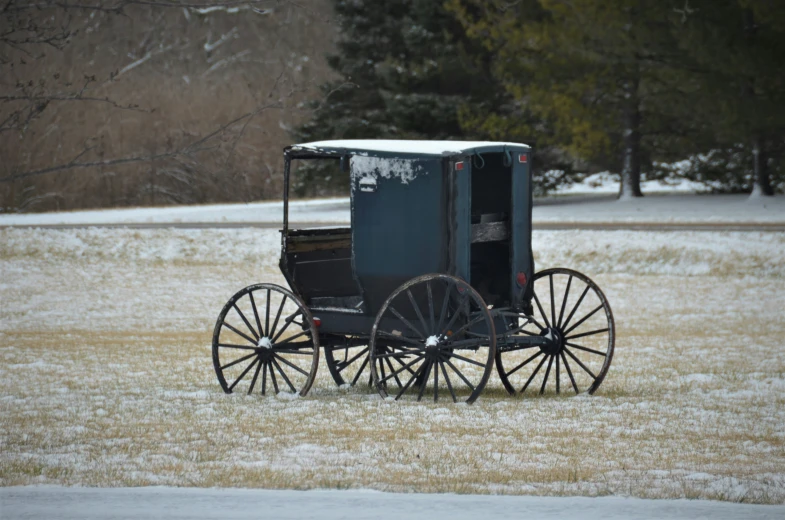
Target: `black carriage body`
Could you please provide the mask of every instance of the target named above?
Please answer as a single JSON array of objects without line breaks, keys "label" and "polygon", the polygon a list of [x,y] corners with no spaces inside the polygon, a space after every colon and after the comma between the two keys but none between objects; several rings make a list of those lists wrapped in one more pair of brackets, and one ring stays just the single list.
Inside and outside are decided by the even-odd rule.
[{"label": "black carriage body", "polygon": [[[405,281],[426,273],[444,273],[459,277],[475,288],[490,306],[519,309],[528,307],[531,297],[526,282],[532,279],[534,268],[531,245],[532,184],[530,167],[532,150],[526,145],[511,143],[432,141],[329,141],[296,145],[286,149],[283,244],[280,267],[291,288],[321,321],[320,334],[368,337],[377,312],[391,293]],[[351,186],[351,228],[288,229],[288,191],[290,164],[293,159],[334,159],[349,169]]]}]

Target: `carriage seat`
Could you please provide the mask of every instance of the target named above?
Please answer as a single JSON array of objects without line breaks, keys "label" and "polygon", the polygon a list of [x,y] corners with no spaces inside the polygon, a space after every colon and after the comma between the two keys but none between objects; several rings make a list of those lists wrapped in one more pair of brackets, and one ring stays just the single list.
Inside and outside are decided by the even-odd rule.
[{"label": "carriage seat", "polygon": [[317,229],[289,230],[287,234],[288,243],[286,260],[292,281],[304,299],[306,304],[313,308],[329,308],[346,309],[353,312],[359,312],[363,299],[359,286],[353,275],[351,259],[352,253],[350,228],[324,228]]}]

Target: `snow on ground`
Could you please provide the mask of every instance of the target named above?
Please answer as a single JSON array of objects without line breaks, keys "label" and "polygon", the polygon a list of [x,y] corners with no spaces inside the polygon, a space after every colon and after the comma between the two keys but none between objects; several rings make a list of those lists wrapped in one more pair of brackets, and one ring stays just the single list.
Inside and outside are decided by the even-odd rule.
[{"label": "snow on ground", "polygon": [[[785,196],[750,198],[746,195],[712,195],[668,194],[621,201],[609,198],[571,200],[570,196],[562,199],[549,199],[547,204],[535,205],[533,212],[533,223],[577,222],[638,223],[733,223],[744,222],[767,223],[785,223]],[[0,226],[120,224],[245,223],[280,223],[282,219],[282,202],[277,201],[243,204],[229,204],[194,206],[176,206],[160,208],[139,208],[27,214],[0,214]],[[346,224],[350,219],[349,198],[292,201],[290,208],[290,221],[295,224],[303,223]]]},{"label": "snow on ground", "polygon": [[687,500],[646,500],[616,497],[585,498],[577,497],[543,497],[412,494],[405,495],[368,491],[286,491],[222,489],[189,489],[164,487],[103,489],[44,487],[0,488],[0,502],[3,506],[4,518],[79,520],[145,520],[157,518],[195,520],[219,519],[226,520],[257,518],[343,520],[374,518],[380,520],[426,517],[435,520],[475,520],[479,518],[509,519],[532,518],[543,520],[570,518],[586,520],[669,519],[781,519],[785,514],[785,506],[756,505]]},{"label": "snow on ground", "polygon": [[[282,221],[283,207],[282,200],[265,202],[184,206],[152,207],[29,214],[0,214],[0,226],[23,225],[88,224],[134,224],[173,223],[277,223]],[[295,201],[291,201],[289,218],[291,222],[327,223],[344,222],[349,221],[349,198],[336,198]]]},{"label": "snow on ground", "polygon": [[[581,181],[557,189],[553,194],[562,195],[613,194],[619,193],[619,176],[606,171],[589,175]],[[690,193],[705,192],[707,189],[705,185],[685,179],[678,179],[665,182],[657,180],[641,180],[641,189],[644,194],[683,193]]]},{"label": "snow on ground", "polygon": [[506,397],[495,373],[482,397],[472,406],[443,403],[386,402],[368,387],[336,388],[323,362],[310,395],[301,399],[223,394],[212,371],[210,333],[221,306],[239,288],[260,281],[284,283],[276,267],[280,241],[276,229],[72,229],[66,230],[0,229],[0,447],[0,485],[261,487],[270,489],[369,488],[383,491],[533,495],[621,496],[664,499],[693,498],[772,504],[785,504],[785,342],[785,234],[724,232],[537,231],[533,240],[538,268],[560,265],[584,271],[602,286],[616,317],[617,347],[608,376],[595,396]]}]

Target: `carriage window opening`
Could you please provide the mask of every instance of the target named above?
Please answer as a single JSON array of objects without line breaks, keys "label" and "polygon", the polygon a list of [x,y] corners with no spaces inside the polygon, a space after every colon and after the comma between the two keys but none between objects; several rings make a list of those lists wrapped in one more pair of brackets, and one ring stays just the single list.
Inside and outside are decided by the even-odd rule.
[{"label": "carriage window opening", "polygon": [[339,158],[319,158],[315,159],[292,159],[290,170],[287,245],[287,252],[284,259],[290,274],[290,280],[311,308],[354,308],[362,303],[359,289],[352,273],[352,234],[348,223],[350,216],[349,199],[335,198],[348,195],[348,173],[342,169]]}]

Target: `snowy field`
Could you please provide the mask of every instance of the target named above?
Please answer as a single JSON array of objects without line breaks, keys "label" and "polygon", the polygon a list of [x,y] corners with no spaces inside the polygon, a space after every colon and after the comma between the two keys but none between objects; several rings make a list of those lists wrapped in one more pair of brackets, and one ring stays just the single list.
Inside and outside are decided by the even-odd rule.
[{"label": "snowy field", "polygon": [[0,443],[0,485],[261,487],[271,489],[374,489],[379,491],[581,496],[617,495],[642,498],[701,499],[764,504],[785,504],[785,242],[785,234],[748,232],[538,231],[533,238],[538,268],[561,265],[584,271],[602,286],[615,312],[618,339],[613,364],[596,396],[547,395],[525,399],[507,397],[495,373],[482,397],[473,405],[388,402],[366,387],[337,388],[323,365],[307,398],[225,395],[219,388],[211,363],[210,335],[217,314],[227,299],[241,287],[259,281],[283,282],[277,268],[280,237],[276,230],[232,229],[179,230],[83,229],[60,230],[4,229],[0,231]]},{"label": "snowy field", "polygon": [[[785,196],[751,199],[746,195],[697,195],[678,192],[654,195],[638,199],[620,201],[604,196],[602,188],[591,191],[568,191],[564,197],[545,199],[533,209],[534,224],[543,223],[677,223],[731,224],[740,223],[785,224]],[[80,225],[103,224],[119,225],[180,224],[210,224],[214,225],[248,223],[261,224],[279,224],[282,220],[282,201],[192,206],[176,206],[161,208],[139,208],[27,214],[0,214],[0,226]],[[345,224],[350,220],[349,198],[292,201],[289,219],[292,223]],[[601,195],[594,199],[579,196],[580,202],[572,202],[570,195]]]}]

